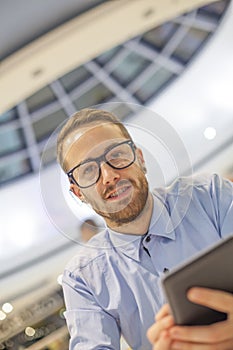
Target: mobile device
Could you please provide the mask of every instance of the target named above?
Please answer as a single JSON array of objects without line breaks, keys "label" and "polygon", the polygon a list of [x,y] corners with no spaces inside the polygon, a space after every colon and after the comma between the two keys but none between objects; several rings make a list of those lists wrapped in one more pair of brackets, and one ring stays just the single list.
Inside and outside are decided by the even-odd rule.
[{"label": "mobile device", "polygon": [[176,323],[179,325],[205,325],[220,321],[225,320],[227,316],[226,314],[201,305],[195,304],[188,300],[186,294],[191,287],[197,286],[221,290],[233,293],[233,234],[229,237],[221,240],[210,248],[199,254],[187,262],[172,270],[166,273],[162,279],[162,285]]}]

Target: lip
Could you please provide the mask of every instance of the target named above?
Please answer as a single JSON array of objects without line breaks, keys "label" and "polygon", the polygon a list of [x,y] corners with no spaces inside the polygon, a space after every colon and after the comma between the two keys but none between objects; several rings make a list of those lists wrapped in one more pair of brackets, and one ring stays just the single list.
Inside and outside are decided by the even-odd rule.
[{"label": "lip", "polygon": [[[130,194],[132,190],[132,186],[130,185],[125,185],[127,186],[122,186],[117,188],[109,193],[108,194],[105,199],[108,201],[117,201],[122,199],[126,197]],[[116,191],[118,194],[117,196],[111,197]]]}]

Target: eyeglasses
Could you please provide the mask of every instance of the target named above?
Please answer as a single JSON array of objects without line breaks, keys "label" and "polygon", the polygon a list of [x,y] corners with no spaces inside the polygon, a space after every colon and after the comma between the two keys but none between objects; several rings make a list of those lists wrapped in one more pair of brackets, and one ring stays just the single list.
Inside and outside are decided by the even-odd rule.
[{"label": "eyeglasses", "polygon": [[127,140],[115,145],[113,145],[106,150],[105,153],[98,157],[93,159],[89,159],[82,162],[70,170],[67,174],[69,178],[81,188],[87,188],[93,185],[98,182],[101,174],[101,162],[105,162],[110,166],[115,169],[123,169],[129,167],[135,160],[135,146],[132,140]]}]

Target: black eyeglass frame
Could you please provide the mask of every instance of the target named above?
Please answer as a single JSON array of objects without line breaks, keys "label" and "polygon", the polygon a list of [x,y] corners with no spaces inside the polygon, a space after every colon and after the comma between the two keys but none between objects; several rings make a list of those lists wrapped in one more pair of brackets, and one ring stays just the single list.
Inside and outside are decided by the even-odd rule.
[{"label": "black eyeglass frame", "polygon": [[[136,152],[135,154],[136,147],[133,141],[131,140],[127,140],[122,142],[111,146],[100,156],[96,158],[86,160],[77,165],[67,172],[66,174],[71,181],[79,187],[82,188],[88,188],[92,186],[97,183],[101,175],[101,165],[100,167],[101,162],[103,162],[107,164],[112,168],[121,170],[126,168],[133,164],[135,162],[136,158]],[[90,185],[86,186],[80,186],[78,183],[75,179],[73,175],[74,170],[76,169],[82,165],[91,162],[94,161],[98,164],[99,171],[99,175],[94,183]],[[116,167],[109,163],[106,158],[106,154],[110,151],[116,147],[117,147],[123,144],[128,144],[131,148],[133,155],[133,159],[127,166],[121,167]]]}]

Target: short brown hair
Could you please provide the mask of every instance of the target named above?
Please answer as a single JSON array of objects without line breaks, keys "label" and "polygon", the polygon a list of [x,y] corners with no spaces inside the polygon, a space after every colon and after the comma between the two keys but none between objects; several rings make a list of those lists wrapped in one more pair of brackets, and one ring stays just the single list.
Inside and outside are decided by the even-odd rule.
[{"label": "short brown hair", "polygon": [[59,163],[65,172],[65,162],[63,148],[64,142],[66,138],[70,133],[75,131],[85,125],[96,122],[101,121],[118,125],[123,134],[126,138],[131,139],[131,137],[129,133],[125,127],[117,117],[113,114],[105,110],[95,109],[90,109],[86,108],[77,112],[71,116],[61,130],[58,136],[57,141],[57,159]]}]

